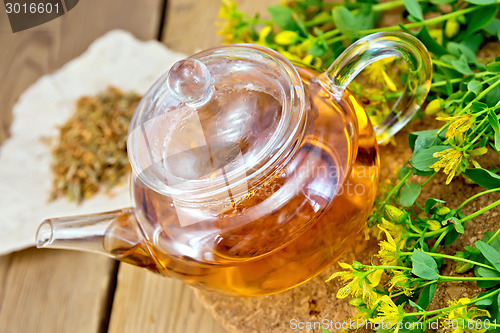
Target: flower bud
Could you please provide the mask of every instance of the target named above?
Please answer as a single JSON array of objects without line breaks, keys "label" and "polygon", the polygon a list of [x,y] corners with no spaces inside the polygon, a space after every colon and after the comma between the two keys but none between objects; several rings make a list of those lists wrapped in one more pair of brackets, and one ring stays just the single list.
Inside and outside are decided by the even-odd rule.
[{"label": "flower bud", "polygon": [[354,299],[350,299],[349,302],[351,305],[356,307],[361,305],[363,304],[363,300],[360,298],[352,298]]},{"label": "flower bud", "polygon": [[436,214],[438,215],[442,215],[440,216],[448,214],[451,210],[450,208],[446,207],[441,207],[437,210]]},{"label": "flower bud", "polygon": [[430,115],[434,114],[440,111],[441,111],[441,104],[442,100],[438,98],[433,100],[427,105],[427,106],[425,110],[425,114]]},{"label": "flower bud", "polygon": [[485,147],[479,147],[481,148],[477,148],[469,152],[470,156],[480,156],[486,154],[488,151],[489,150]]},{"label": "flower bud", "polygon": [[360,270],[366,265],[364,265],[361,263],[357,261],[354,261],[352,265],[352,268],[355,270]]},{"label": "flower bud", "polygon": [[385,213],[389,220],[393,222],[401,222],[403,217],[405,215],[403,211],[391,205],[386,205],[385,208]]},{"label": "flower bud", "polygon": [[441,229],[441,223],[439,221],[435,220],[427,220],[426,223],[431,231],[435,231]]},{"label": "flower bud", "polygon": [[448,19],[445,26],[445,33],[446,37],[450,38],[450,39],[456,35],[459,31],[460,30],[460,26],[459,22],[454,19]]},{"label": "flower bud", "polygon": [[298,33],[293,31],[290,31],[286,30],[288,31],[283,31],[278,33],[275,37],[274,39],[275,43],[279,44],[280,45],[290,45],[294,44],[298,41],[299,37]]}]

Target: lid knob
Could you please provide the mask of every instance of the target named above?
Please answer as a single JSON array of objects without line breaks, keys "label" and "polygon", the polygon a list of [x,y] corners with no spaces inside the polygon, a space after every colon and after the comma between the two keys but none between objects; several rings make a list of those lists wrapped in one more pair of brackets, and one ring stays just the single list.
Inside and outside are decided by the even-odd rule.
[{"label": "lid knob", "polygon": [[210,97],[213,89],[211,83],[211,78],[209,70],[203,63],[198,60],[188,58],[177,62],[173,65],[168,74],[167,80],[167,84],[171,92],[178,100],[187,104],[204,104]]}]

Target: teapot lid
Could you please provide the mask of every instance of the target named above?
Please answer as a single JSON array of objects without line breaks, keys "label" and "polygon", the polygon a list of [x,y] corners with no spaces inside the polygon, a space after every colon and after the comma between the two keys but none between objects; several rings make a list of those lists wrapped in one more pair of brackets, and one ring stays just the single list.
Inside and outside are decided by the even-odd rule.
[{"label": "teapot lid", "polygon": [[304,93],[300,77],[291,63],[273,50],[257,45],[234,44],[215,48],[199,53],[178,62],[154,84],[140,103],[131,123],[127,145],[128,153],[135,174],[145,185],[162,194],[178,198],[184,197],[194,200],[230,190],[234,195],[248,191],[247,180],[272,166],[287,147],[301,136],[301,124],[304,120]]}]

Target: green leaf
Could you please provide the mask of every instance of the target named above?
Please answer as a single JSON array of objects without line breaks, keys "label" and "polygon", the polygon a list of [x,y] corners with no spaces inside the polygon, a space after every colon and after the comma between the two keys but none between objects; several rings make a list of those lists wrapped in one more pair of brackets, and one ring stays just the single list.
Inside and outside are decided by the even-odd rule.
[{"label": "green leaf", "polygon": [[457,233],[462,234],[464,233],[464,226],[462,221],[455,217],[451,217],[452,222],[454,227],[457,232]]},{"label": "green leaf", "polygon": [[[496,278],[500,277],[500,273],[497,272],[493,270],[482,267],[476,267],[474,271],[475,275],[478,277],[492,278]],[[491,280],[488,280],[484,281],[477,281],[477,283],[478,287],[483,288],[490,288],[499,284],[500,284],[500,281]]]},{"label": "green leaf", "polygon": [[428,130],[417,132],[410,133],[409,138],[408,136],[410,147],[415,155],[420,150],[428,148],[434,144],[438,137],[439,128],[432,130]]},{"label": "green leaf", "polygon": [[499,151],[500,151],[500,134],[496,134],[498,135],[495,135],[494,140],[494,145],[496,150]]},{"label": "green leaf", "polygon": [[474,79],[469,82],[467,86],[468,90],[468,91],[472,91],[476,96],[480,93],[482,89],[482,85],[480,81]]},{"label": "green leaf", "polygon": [[432,300],[434,296],[436,289],[437,285],[436,283],[425,286],[422,290],[419,297],[417,303],[421,308],[425,309],[428,307]]},{"label": "green leaf", "polygon": [[327,51],[325,48],[322,44],[313,44],[308,50],[308,54],[310,54],[316,57],[322,57]]},{"label": "green leaf", "polygon": [[496,105],[500,99],[500,86],[497,86],[489,92],[486,96],[485,101],[488,106],[492,107]]},{"label": "green leaf", "polygon": [[488,170],[480,168],[476,168],[472,169],[466,169],[464,174],[477,184],[482,186],[488,189],[500,188],[500,176]]},{"label": "green leaf", "polygon": [[[488,306],[492,304],[493,304],[494,298],[493,294],[491,297],[488,297],[484,299],[480,300],[475,303],[476,306]],[[487,292],[482,292],[484,293],[480,293],[477,297],[479,298],[489,293]]]},{"label": "green leaf", "polygon": [[477,268],[475,271],[475,275],[479,277],[484,277],[493,278],[500,277],[500,272],[494,271],[494,270],[483,267],[477,267]]},{"label": "green leaf", "polygon": [[500,251],[500,236],[498,236],[492,240],[490,242],[491,236],[492,238],[495,233],[496,232],[488,231],[489,232],[485,232],[482,239],[483,242],[487,242],[487,243],[498,251]]},{"label": "green leaf", "polygon": [[490,245],[480,240],[476,241],[475,245],[481,252],[488,261],[494,266],[496,270],[500,272],[500,252],[498,251]]},{"label": "green leaf", "polygon": [[439,145],[441,146],[432,146],[426,149],[420,151],[411,158],[410,163],[414,169],[425,172],[429,172],[434,171],[429,167],[437,162],[440,158],[433,157],[433,154],[451,148],[451,146]]},{"label": "green leaf", "polygon": [[404,206],[405,207],[411,207],[414,203],[417,198],[420,194],[421,190],[421,184],[417,183],[408,183],[406,184],[405,184],[400,193],[400,197],[399,201],[400,205]]},{"label": "green leaf", "polygon": [[332,11],[333,20],[336,26],[342,33],[351,38],[357,33],[355,16],[344,6],[335,6]]},{"label": "green leaf", "polygon": [[443,243],[444,246],[447,246],[452,244],[457,240],[460,235],[455,229],[453,229],[449,231],[444,238]]},{"label": "green leaf", "polygon": [[273,5],[268,7],[268,11],[272,19],[277,26],[283,30],[296,30],[298,27],[296,23],[293,18],[294,12],[288,7],[281,5]]},{"label": "green leaf", "polygon": [[421,306],[414,302],[410,299],[409,302],[410,305],[418,310],[424,311],[422,310],[424,310]]},{"label": "green leaf", "polygon": [[419,0],[404,0],[404,3],[406,8],[410,14],[416,18],[421,21],[424,19],[422,9],[418,1]]},{"label": "green leaf", "polygon": [[398,178],[399,180],[403,179],[408,172],[412,170],[410,169],[412,168],[404,166],[406,167],[402,167],[398,172]]},{"label": "green leaf", "polygon": [[430,255],[419,250],[414,250],[411,257],[412,265],[412,273],[417,276],[424,279],[429,280],[438,280],[439,276],[436,262]]},{"label": "green leaf", "polygon": [[500,72],[500,62],[494,62],[486,65],[486,70],[492,72]]},{"label": "green leaf", "polygon": [[494,109],[490,109],[488,113],[488,121],[490,125],[493,129],[495,133],[496,134],[500,134],[500,126],[498,118],[493,110]]},{"label": "green leaf", "polygon": [[430,0],[431,3],[437,5],[444,4],[448,4],[453,2],[456,0]]},{"label": "green leaf", "polygon": [[456,59],[451,61],[451,65],[459,72],[465,75],[472,75],[475,73],[470,69],[467,58],[464,54],[462,54],[459,59]]},{"label": "green leaf", "polygon": [[424,209],[426,213],[430,213],[432,208],[438,203],[445,203],[445,201],[438,199],[432,198],[430,198],[426,200],[425,204]]},{"label": "green leaf", "polygon": [[484,30],[490,34],[496,36],[499,32],[500,34],[500,19],[494,18],[485,28],[484,26]]},{"label": "green leaf", "polygon": [[430,35],[426,26],[424,26],[420,31],[417,36],[420,41],[425,45],[428,50],[429,51],[439,57],[443,55],[448,54],[448,51],[440,44],[433,39]]},{"label": "green leaf", "polygon": [[467,15],[468,20],[467,21],[467,28],[464,35],[464,39],[472,35],[476,32],[482,29],[488,25],[496,16],[498,9],[498,5],[494,4],[493,5],[485,6]]},{"label": "green leaf", "polygon": [[466,2],[467,2],[478,5],[488,5],[497,3],[497,0],[466,0]]},{"label": "green leaf", "polygon": [[488,108],[488,105],[484,103],[480,102],[473,102],[471,108],[473,112],[479,112]]}]

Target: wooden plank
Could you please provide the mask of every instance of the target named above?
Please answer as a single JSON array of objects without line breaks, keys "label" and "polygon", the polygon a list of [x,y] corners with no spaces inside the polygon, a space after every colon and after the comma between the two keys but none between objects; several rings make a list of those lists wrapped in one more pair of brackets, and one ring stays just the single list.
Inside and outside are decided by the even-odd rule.
[{"label": "wooden plank", "polygon": [[[175,50],[189,54],[221,44],[222,38],[216,34],[217,28],[215,24],[222,1],[220,0],[169,0],[166,18],[166,22],[163,33],[163,41],[169,47]],[[237,0],[238,8],[242,11],[252,15],[257,12],[261,13],[263,18],[268,16],[266,10],[267,6],[275,3],[279,3],[279,0]]]},{"label": "wooden plank", "polygon": [[195,297],[190,287],[180,281],[159,276],[145,270],[122,263],[119,268],[117,287],[113,304],[109,329],[109,333],[134,333],[138,332],[145,333],[153,332],[172,333],[225,333],[226,331],[216,322]]},{"label": "wooden plank", "polygon": [[29,249],[0,259],[0,331],[12,333],[37,332],[98,332],[102,324],[102,315],[106,313],[108,289],[112,268],[110,264],[110,259],[91,254],[50,250],[41,250]]},{"label": "wooden plank", "polygon": [[90,43],[108,31],[114,29],[124,29],[133,33],[137,38],[146,40],[156,38],[158,34],[163,0],[87,0],[79,2],[76,7],[63,16],[38,27],[13,34],[10,28],[5,10],[0,10],[0,72],[2,79],[0,83],[0,143],[8,136],[8,127],[11,121],[11,109],[22,92],[39,77],[56,69],[66,62],[82,53]]},{"label": "wooden plank", "polygon": [[[107,326],[107,301],[114,277],[115,263],[111,260],[96,255],[65,251],[45,251],[30,249],[0,258],[0,332],[96,332],[102,330],[101,325]],[[7,137],[9,125],[12,119],[11,109],[22,92],[39,77],[53,71],[69,60],[82,53],[93,40],[110,30],[120,28],[130,31],[139,39],[154,39],[158,35],[163,0],[87,0],[80,2],[73,10],[61,17],[38,27],[14,34],[11,32],[5,12],[0,10],[0,74],[2,78],[0,85],[0,143]]]}]

